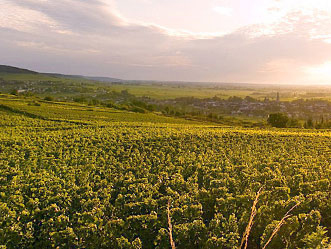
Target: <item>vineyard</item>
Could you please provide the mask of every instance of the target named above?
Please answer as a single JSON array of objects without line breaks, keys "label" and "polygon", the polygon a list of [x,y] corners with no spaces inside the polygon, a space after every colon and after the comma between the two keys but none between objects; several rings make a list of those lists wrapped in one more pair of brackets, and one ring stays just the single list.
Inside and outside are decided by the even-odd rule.
[{"label": "vineyard", "polygon": [[0,94],[0,248],[160,248],[258,248],[329,248],[331,233],[331,130],[267,129],[250,129],[226,127],[167,117],[153,113],[144,114],[73,103],[49,102]]}]

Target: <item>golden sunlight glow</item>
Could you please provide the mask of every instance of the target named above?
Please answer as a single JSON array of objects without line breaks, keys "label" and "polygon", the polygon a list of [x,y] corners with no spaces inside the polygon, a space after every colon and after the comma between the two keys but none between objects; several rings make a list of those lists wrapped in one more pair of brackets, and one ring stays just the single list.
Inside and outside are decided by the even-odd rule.
[{"label": "golden sunlight glow", "polygon": [[[327,61],[329,62],[325,62],[324,64],[313,67],[306,68],[306,72],[313,78],[317,80],[324,81],[319,83],[322,83],[320,84],[331,83],[331,61]],[[329,81],[330,82],[325,82],[325,81]]]}]

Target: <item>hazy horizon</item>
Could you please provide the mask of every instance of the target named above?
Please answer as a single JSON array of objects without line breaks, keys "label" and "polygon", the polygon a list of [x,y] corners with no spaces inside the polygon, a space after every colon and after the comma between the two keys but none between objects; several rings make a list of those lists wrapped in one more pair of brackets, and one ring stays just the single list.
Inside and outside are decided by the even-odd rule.
[{"label": "hazy horizon", "polygon": [[168,1],[154,0],[89,0],[85,1],[65,0],[54,1],[46,0],[0,0],[0,63],[42,72],[50,72],[66,74],[108,77],[133,80],[172,81],[269,84],[331,85],[331,2],[326,0],[272,0],[262,1],[224,0]]}]

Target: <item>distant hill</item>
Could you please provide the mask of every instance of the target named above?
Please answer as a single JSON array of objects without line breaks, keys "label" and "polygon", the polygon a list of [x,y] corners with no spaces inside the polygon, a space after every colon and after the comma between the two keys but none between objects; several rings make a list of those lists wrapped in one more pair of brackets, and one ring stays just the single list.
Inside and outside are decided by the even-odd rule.
[{"label": "distant hill", "polygon": [[75,75],[58,74],[56,73],[42,73],[45,75],[55,77],[63,78],[80,79],[84,79],[101,82],[122,82],[123,80],[115,78],[107,77],[95,77],[91,76]]},{"label": "distant hill", "polygon": [[86,76],[82,76],[83,78],[96,81],[107,82],[123,82],[123,80],[121,79],[106,77],[94,77]]},{"label": "distant hill", "polygon": [[71,79],[82,79],[95,81],[104,82],[122,82],[123,80],[115,78],[105,77],[97,77],[78,75],[70,75],[54,73],[42,73],[33,71],[26,69],[11,66],[5,65],[0,65],[0,73],[19,74],[36,74],[48,76],[53,77]]},{"label": "distant hill", "polygon": [[24,74],[38,74],[38,72],[33,71],[25,69],[14,67],[6,65],[0,65],[0,73],[7,73]]}]

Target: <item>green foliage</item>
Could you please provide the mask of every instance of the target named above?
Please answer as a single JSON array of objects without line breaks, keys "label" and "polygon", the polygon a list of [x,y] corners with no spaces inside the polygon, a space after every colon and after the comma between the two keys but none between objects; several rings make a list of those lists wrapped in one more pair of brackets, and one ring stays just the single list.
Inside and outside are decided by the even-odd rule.
[{"label": "green foliage", "polygon": [[283,113],[272,113],[274,114],[270,114],[267,120],[267,121],[271,126],[279,128],[286,128],[288,125],[289,119],[287,115]]},{"label": "green foliage", "polygon": [[131,111],[139,113],[145,113],[146,112],[145,109],[139,107],[133,106],[135,107],[130,108]]},{"label": "green foliage", "polygon": [[304,128],[311,129],[315,128],[316,129],[330,129],[331,127],[331,120],[325,120],[323,116],[321,116],[320,120],[313,121],[313,119],[311,117],[306,120],[304,124]]},{"label": "green foliage", "polygon": [[206,247],[209,248],[213,249],[220,248],[224,248],[231,249],[238,248],[239,240],[241,235],[239,233],[238,222],[234,214],[230,215],[228,219],[224,218],[222,214],[218,214],[210,223],[209,226],[210,230],[209,237],[206,243]]},{"label": "green foliage", "polygon": [[325,227],[318,226],[315,231],[310,234],[304,235],[306,236],[302,239],[303,245],[304,243],[304,248],[315,249],[320,249],[327,248],[329,244],[329,240],[327,236],[326,238],[327,230]]},{"label": "green foliage", "polygon": [[54,101],[54,98],[51,96],[46,96],[44,99],[44,100],[49,101]]},{"label": "green foliage", "polygon": [[170,211],[176,248],[238,248],[243,232],[247,225],[257,190],[265,186],[257,207],[257,212],[249,239],[249,248],[262,248],[277,224],[294,203],[301,201],[300,205],[294,210],[271,242],[269,248],[325,248],[329,243],[331,224],[330,175],[331,132],[294,129],[251,129],[211,126],[149,113],[142,114],[99,106],[89,106],[78,103],[43,102],[41,106],[29,105],[36,99],[20,99],[15,96],[1,96],[0,104],[0,247],[5,248],[128,248],[132,249],[170,248],[166,207],[169,199],[172,200]]},{"label": "green foliage", "polygon": [[76,97],[72,100],[75,102],[82,103],[86,103],[87,101],[87,99],[83,96],[78,96],[80,97]]},{"label": "green foliage", "polygon": [[16,89],[14,89],[10,91],[10,94],[14,95],[18,95],[18,90]]},{"label": "green foliage", "polygon": [[314,124],[312,118],[308,118],[304,125],[304,127],[309,129],[310,128],[314,128]]}]

